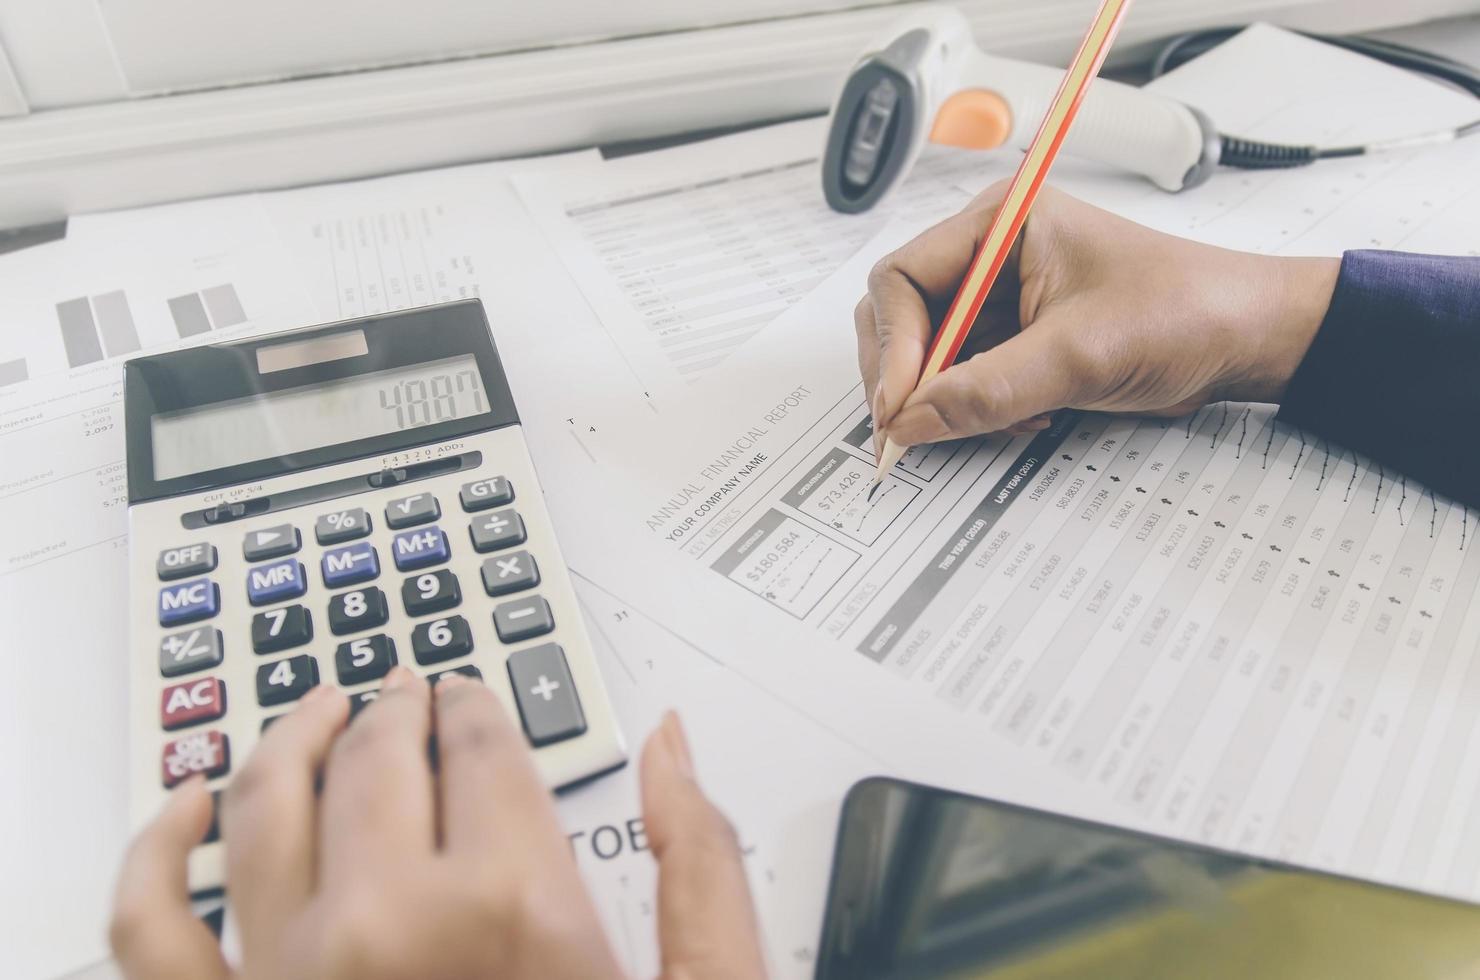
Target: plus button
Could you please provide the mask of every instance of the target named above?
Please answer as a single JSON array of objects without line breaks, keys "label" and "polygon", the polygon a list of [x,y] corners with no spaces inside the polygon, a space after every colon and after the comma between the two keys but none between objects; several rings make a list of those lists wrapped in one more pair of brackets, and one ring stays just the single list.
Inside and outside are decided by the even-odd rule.
[{"label": "plus button", "polygon": [[553,682],[546,675],[540,675],[538,684],[531,688],[530,692],[543,698],[546,702],[550,701],[554,693],[561,685],[557,682]]}]

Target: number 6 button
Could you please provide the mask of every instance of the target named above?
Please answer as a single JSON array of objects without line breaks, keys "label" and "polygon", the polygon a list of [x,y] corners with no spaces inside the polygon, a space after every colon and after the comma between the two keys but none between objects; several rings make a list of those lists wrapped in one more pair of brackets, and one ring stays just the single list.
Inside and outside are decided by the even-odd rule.
[{"label": "number 6 button", "polygon": [[275,663],[265,664],[259,667],[256,674],[256,687],[259,704],[266,706],[276,705],[297,700],[319,683],[317,661],[311,655],[299,655]]},{"label": "number 6 button", "polygon": [[419,664],[426,665],[440,662],[471,653],[473,646],[471,632],[466,620],[459,615],[423,623],[415,627],[412,634],[412,645],[414,657]]}]

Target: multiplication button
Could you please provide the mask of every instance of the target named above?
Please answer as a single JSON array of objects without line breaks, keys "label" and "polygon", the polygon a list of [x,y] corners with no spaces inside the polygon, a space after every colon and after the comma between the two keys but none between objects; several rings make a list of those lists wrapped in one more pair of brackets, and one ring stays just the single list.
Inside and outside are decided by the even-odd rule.
[{"label": "multiplication button", "polygon": [[471,539],[476,552],[483,553],[498,550],[523,543],[526,539],[526,529],[521,517],[516,511],[511,509],[500,511],[474,518],[470,524]]},{"label": "multiplication button", "polygon": [[459,498],[462,507],[467,513],[506,505],[514,501],[514,490],[509,481],[501,475],[461,485]]},{"label": "multiplication button", "polygon": [[529,552],[521,550],[504,555],[496,555],[485,560],[481,568],[481,575],[486,593],[490,596],[499,596],[535,587],[541,582],[537,563]]},{"label": "multiplication button", "polygon": [[498,604],[492,612],[496,632],[503,643],[513,643],[548,633],[554,629],[553,615],[547,601],[538,595]]}]

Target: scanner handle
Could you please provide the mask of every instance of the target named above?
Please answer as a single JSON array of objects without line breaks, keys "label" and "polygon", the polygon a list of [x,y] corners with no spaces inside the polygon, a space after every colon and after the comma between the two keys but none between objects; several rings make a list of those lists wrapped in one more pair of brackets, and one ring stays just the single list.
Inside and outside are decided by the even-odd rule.
[{"label": "scanner handle", "polygon": [[[1064,152],[1141,174],[1163,189],[1175,192],[1202,182],[1217,163],[1217,135],[1205,117],[1181,103],[1129,85],[1102,78],[1092,83],[1063,146]],[[1064,73],[1057,68],[993,56],[974,49],[960,79],[963,86],[993,91],[1004,97],[1012,113],[1011,130],[1004,145],[1019,149],[1027,149]]]}]

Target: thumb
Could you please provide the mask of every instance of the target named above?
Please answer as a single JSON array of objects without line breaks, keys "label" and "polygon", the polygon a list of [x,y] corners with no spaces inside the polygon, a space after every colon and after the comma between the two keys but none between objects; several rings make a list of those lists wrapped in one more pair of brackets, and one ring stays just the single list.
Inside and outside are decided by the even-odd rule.
[{"label": "thumb", "polygon": [[670,712],[649,738],[642,755],[641,781],[644,821],[648,840],[659,866],[658,904],[662,975],[669,980],[700,978],[761,978],[767,976],[758,931],[737,839],[727,820],[704,795],[695,780],[686,738],[676,715]]},{"label": "thumb", "polygon": [[139,833],[127,853],[117,889],[109,939],[124,976],[154,980],[190,980],[230,976],[214,934],[192,913],[187,881],[187,863],[190,852],[206,833],[212,813],[211,797],[202,778],[196,777],[179,786],[170,796],[159,815]]},{"label": "thumb", "polygon": [[1070,404],[1075,400],[1077,372],[1072,368],[1074,359],[1067,332],[1054,323],[1040,320],[994,347],[949,367],[917,388],[888,426],[888,436],[901,447],[1001,431]]}]

